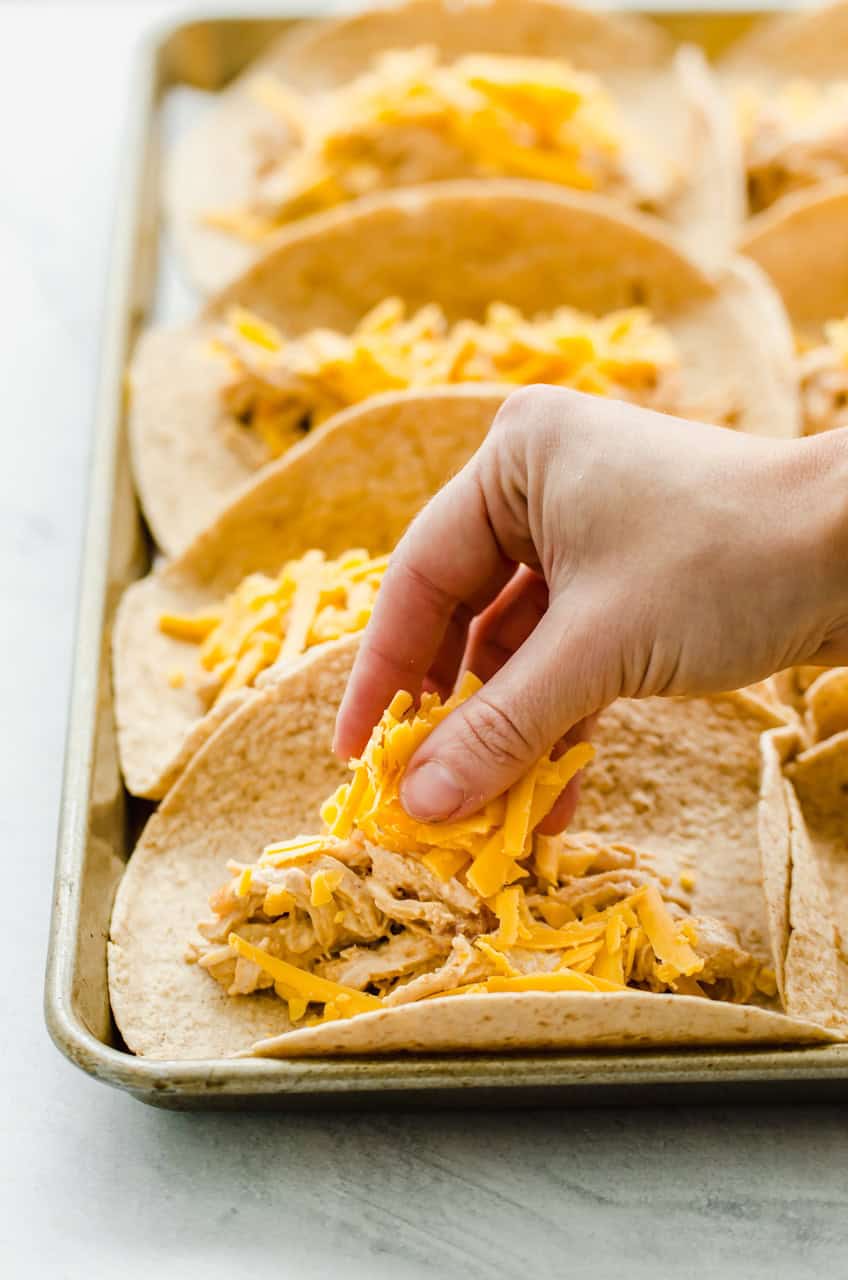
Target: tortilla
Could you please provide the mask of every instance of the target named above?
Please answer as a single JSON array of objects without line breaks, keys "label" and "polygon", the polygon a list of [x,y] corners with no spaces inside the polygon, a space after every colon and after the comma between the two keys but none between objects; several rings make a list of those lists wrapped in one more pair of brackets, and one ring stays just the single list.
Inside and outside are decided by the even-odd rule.
[{"label": "tortilla", "polygon": [[262,251],[203,222],[210,211],[240,207],[251,201],[257,173],[271,156],[282,157],[293,142],[285,124],[256,104],[251,92],[257,81],[270,76],[307,95],[340,86],[367,69],[382,51],[429,46],[436,49],[444,62],[472,53],[563,58],[580,70],[598,73],[619,107],[622,118],[683,170],[690,170],[689,179],[667,210],[668,221],[691,251],[712,265],[722,262],[734,240],[743,215],[743,193],[737,143],[731,117],[698,49],[679,49],[655,24],[634,16],[596,14],[550,0],[409,0],[405,3],[295,29],[233,83],[200,123],[177,141],[168,167],[166,201],[178,244],[191,277],[204,292],[223,286]]},{"label": "tortilla", "polygon": [[783,776],[783,763],[797,744],[797,730],[793,727],[782,727],[765,732],[760,739],[761,762],[758,822],[762,882],[778,992],[786,1008],[785,965],[789,934],[789,903],[791,876],[791,831],[787,784]]},{"label": "tortilla", "polygon": [[[803,751],[788,766],[787,770],[799,802],[802,819],[799,826],[809,841],[825,887],[829,895],[829,904],[836,931],[836,977],[838,988],[833,1024],[843,1032],[848,1031],[848,731],[844,731]],[[818,983],[820,970],[827,962],[827,954],[813,946],[809,950],[809,958],[798,979],[813,984]],[[821,912],[814,920],[814,928],[821,930]]]},{"label": "tortilla", "polygon": [[625,993],[508,993],[439,998],[427,1002],[427,1008],[415,1004],[363,1014],[343,1024],[336,1022],[300,1029],[255,1043],[246,1056],[292,1058],[336,1055],[452,1052],[629,1049],[779,1044],[831,1039],[824,1028],[765,1009],[687,996],[630,991]]},{"label": "tortilla", "polygon": [[848,4],[843,0],[831,4],[776,16],[759,23],[744,37],[733,44],[721,63],[721,73],[738,78],[756,75],[770,82],[798,77],[835,79],[846,77],[845,48],[848,43]]},{"label": "tortilla", "polygon": [[[208,895],[223,881],[225,859],[250,859],[268,841],[316,828],[318,806],[345,774],[328,753],[334,717],[355,653],[355,641],[345,639],[304,658],[298,668],[238,709],[210,738],[150,820],[131,859],[116,898],[109,950],[109,978],[113,1012],[129,1049],[154,1059],[226,1056],[289,1033],[258,1051],[273,1054],[559,1048],[815,1041],[831,1037],[827,1030],[768,1009],[630,992],[587,1002],[571,993],[442,998],[290,1034],[285,1003],[270,995],[229,998],[209,975],[182,959]],[[776,725],[773,713],[754,699],[732,696],[692,701],[654,699],[614,705],[598,726],[598,760],[586,773],[577,825],[611,831],[656,851],[657,865],[674,879],[684,867],[694,868],[693,912],[720,909],[720,918],[739,927],[744,942],[767,961],[771,954],[757,867],[758,738],[761,730]]]},{"label": "tortilla", "polygon": [[783,775],[783,767],[796,752],[801,738],[796,726],[762,735],[763,775],[760,804],[761,840],[764,885],[779,986],[787,1013],[832,1026],[838,1002],[838,960],[833,909],[816,852],[812,844],[793,786]]},{"label": "tortilla", "polygon": [[816,743],[848,730],[848,667],[838,667],[824,672],[814,680],[804,695],[806,729],[811,742]]},{"label": "tortilla", "polygon": [[740,243],[740,249],[766,272],[779,292],[795,330],[812,340],[820,337],[824,323],[848,314],[848,182],[847,178],[822,187],[788,196],[771,209],[751,220]]},{"label": "tortilla", "polygon": [[694,416],[709,416],[711,407],[734,409],[740,428],[756,434],[792,436],[800,430],[792,369],[792,340],[778,298],[751,264],[737,259],[714,279],[655,233],[655,224],[646,218],[611,211],[608,201],[517,181],[448,183],[364,202],[354,211],[333,212],[289,233],[278,246],[210,304],[199,324],[183,330],[152,330],[141,340],[131,371],[130,436],[136,482],[153,535],[166,553],[176,554],[254,474],[229,440],[219,392],[230,378],[228,363],[210,349],[210,337],[236,304],[247,307],[290,338],[321,326],[348,333],[375,304],[396,295],[413,310],[435,301],[450,320],[481,319],[492,300],[509,303],[530,317],[567,305],[598,315],[637,303],[646,306],[673,337],[681,358],[681,395]]},{"label": "tortilla", "polygon": [[120,757],[126,785],[133,794],[159,799],[212,731],[255,691],[249,687],[223,696],[208,711],[190,680],[175,688],[170,681],[172,671],[193,672],[198,664],[198,647],[163,634],[158,625],[163,612],[190,613],[216,604],[250,572],[277,573],[286,561],[317,547],[333,558],[358,545],[375,555],[391,551],[415,513],[451,476],[482,441],[503,396],[497,389],[457,387],[409,397],[388,395],[349,411],[263,472],[184,552],[126,590],[118,611],[114,634],[114,687]]},{"label": "tortilla", "polygon": [[[848,1],[838,0],[832,4],[797,12],[778,15],[756,24],[750,33],[732,45],[718,65],[719,78],[729,96],[746,89],[769,95],[794,82],[808,82],[826,91],[836,84],[848,82],[845,53],[848,42]],[[795,199],[794,194],[788,193],[778,197],[770,208],[777,211]],[[808,190],[824,191],[840,179],[828,178]]]}]

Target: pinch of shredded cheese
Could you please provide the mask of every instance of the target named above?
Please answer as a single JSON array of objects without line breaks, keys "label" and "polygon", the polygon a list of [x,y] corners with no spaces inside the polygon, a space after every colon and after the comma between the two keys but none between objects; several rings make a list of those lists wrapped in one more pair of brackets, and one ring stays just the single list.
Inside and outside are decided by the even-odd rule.
[{"label": "pinch of shredded cheese", "polygon": [[637,203],[647,176],[627,170],[626,153],[634,148],[611,97],[594,74],[577,71],[562,60],[504,55],[466,55],[449,64],[440,64],[435,49],[426,46],[381,54],[371,70],[329,92],[306,101],[271,80],[254,81],[253,96],[284,124],[291,144],[258,182],[254,200],[245,208],[210,211],[205,221],[222,230],[255,242],[281,224],[333,207],[380,189],[459,177],[504,176],[534,179],[578,189],[623,189]]},{"label": "pinch of shredded cheese", "polygon": [[637,401],[659,409],[675,408],[678,355],[672,335],[644,307],[631,307],[596,317],[565,306],[530,320],[512,305],[491,302],[482,321],[466,319],[450,325],[441,307],[431,303],[409,316],[402,300],[388,297],[367,314],[349,334],[316,329],[290,341],[253,314],[237,307],[229,314],[227,330],[216,341],[216,350],[228,357],[234,376],[221,393],[226,410],[256,437],[269,458],[279,457],[312,430],[343,409],[384,392],[465,383],[497,383],[517,386],[538,383],[566,386],[589,393]]},{"label": "pinch of shredded cheese", "polygon": [[199,645],[199,666],[204,674],[203,691],[211,705],[224,694],[253,684],[260,673],[273,666],[284,664],[315,645],[363,630],[369,619],[389,556],[371,558],[365,550],[353,550],[334,560],[327,560],[321,551],[314,550],[286,564],[276,579],[260,573],[250,575],[217,607],[194,614],[163,613],[158,621],[161,631],[172,638]]},{"label": "pinch of shredded cheese", "polygon": [[529,872],[521,862],[531,854],[534,829],[550,811],[566,784],[594,756],[594,749],[585,742],[572,747],[557,762],[547,756],[532,767],[508,792],[490,801],[480,812],[462,820],[437,823],[416,822],[405,813],[399,798],[400,780],[414,752],[445,717],[482,686],[480,680],[467,672],[457,692],[443,704],[437,694],[423,694],[419,710],[414,711],[410,694],[399,691],[374,730],[361,759],[351,761],[352,777],[322,806],[322,816],[331,834],[343,839],[359,829],[367,840],[393,851],[426,856],[450,851],[454,876],[462,871],[469,886],[481,897],[488,899]]}]

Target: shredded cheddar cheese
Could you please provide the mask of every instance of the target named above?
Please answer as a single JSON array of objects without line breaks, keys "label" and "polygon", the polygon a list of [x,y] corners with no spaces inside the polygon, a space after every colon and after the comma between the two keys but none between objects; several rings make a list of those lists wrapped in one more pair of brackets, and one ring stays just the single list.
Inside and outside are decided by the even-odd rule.
[{"label": "shredded cheddar cheese", "polygon": [[468,55],[441,65],[432,47],[385,52],[368,71],[332,91],[306,101],[269,77],[254,81],[253,97],[284,125],[289,144],[258,182],[253,201],[247,207],[209,211],[207,223],[254,243],[281,225],[382,189],[461,177],[506,176],[533,179],[584,190],[611,190],[634,203],[648,203],[666,177],[663,167],[640,139],[641,164],[631,163],[637,144],[624,125],[613,100],[595,75],[575,70],[562,60],[502,55]]},{"label": "shredded cheddar cheese", "polygon": [[193,615],[161,614],[159,622],[161,631],[175,639],[199,645],[199,667],[205,675],[198,688],[211,705],[222,695],[253,684],[260,673],[274,666],[282,666],[314,645],[363,630],[368,621],[389,557],[370,558],[366,551],[354,550],[329,562],[321,551],[308,551],[301,559],[288,562],[275,579],[260,573],[250,575],[216,608]]},{"label": "shredded cheddar cheese", "polygon": [[498,974],[526,979],[538,975],[518,974],[511,959],[512,954],[540,952],[559,953],[555,973],[579,971],[590,981],[595,981],[621,988],[634,977],[635,965],[639,965],[638,977],[656,989],[675,989],[681,978],[691,978],[702,970],[704,962],[692,948],[698,937],[688,920],[674,921],[655,883],[649,883],[600,911],[591,911],[556,928],[533,920],[522,886],[501,890],[492,906],[500,924],[497,933],[476,938],[474,945],[495,963]]},{"label": "shredded cheddar cheese", "polygon": [[343,872],[339,871],[317,871],[311,878],[311,904],[315,906],[322,906],[329,905],[333,900],[333,894],[341,882]]},{"label": "shredded cheddar cheese", "polygon": [[384,392],[464,383],[552,384],[672,410],[676,406],[678,357],[673,337],[644,307],[631,307],[595,317],[566,306],[530,320],[514,307],[493,301],[481,321],[466,319],[450,325],[441,307],[430,303],[409,317],[401,299],[387,298],[366,315],[349,334],[316,329],[290,341],[244,309],[234,308],[215,348],[228,359],[234,376],[221,392],[227,412],[254,437],[268,459],[279,457],[311,430],[345,408]]},{"label": "shredded cheddar cheese", "polygon": [[336,1009],[336,1016],[346,1017],[382,1007],[382,1000],[314,975],[269,954],[259,947],[253,945],[235,933],[231,933],[228,939],[229,945],[235,954],[251,962],[274,978],[275,982],[290,990],[306,1004],[313,1002],[324,1004],[332,1002]]},{"label": "shredded cheddar cheese", "polygon": [[508,885],[529,874],[522,861],[531,855],[534,829],[550,811],[563,788],[594,755],[593,748],[584,742],[573,747],[557,762],[548,756],[539,762],[505,794],[489,802],[481,812],[457,821],[424,824],[408,817],[399,799],[400,780],[413,754],[435,727],[452,711],[481,687],[481,682],[468,672],[456,694],[443,703],[436,694],[424,694],[417,712],[408,693],[398,693],[376,727],[361,759],[351,761],[352,780],[338,789],[322,808],[322,817],[332,835],[346,840],[356,828],[370,841],[388,849],[425,856],[449,852],[451,860],[441,862],[456,875],[463,870],[468,884],[482,899],[491,898]]}]

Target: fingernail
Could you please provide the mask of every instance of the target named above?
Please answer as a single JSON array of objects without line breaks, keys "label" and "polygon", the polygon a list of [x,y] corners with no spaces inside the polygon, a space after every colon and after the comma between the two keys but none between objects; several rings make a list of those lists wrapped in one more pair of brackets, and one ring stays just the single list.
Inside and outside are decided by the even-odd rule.
[{"label": "fingernail", "polygon": [[401,800],[404,808],[410,816],[422,821],[431,821],[449,818],[459,809],[465,799],[465,790],[449,768],[436,761],[429,761],[417,768],[406,777],[401,787]]}]

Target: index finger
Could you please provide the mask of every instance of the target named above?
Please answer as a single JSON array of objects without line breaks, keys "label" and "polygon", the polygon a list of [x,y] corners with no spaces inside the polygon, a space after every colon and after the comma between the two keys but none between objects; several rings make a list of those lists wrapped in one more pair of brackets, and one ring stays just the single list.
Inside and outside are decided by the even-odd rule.
[{"label": "index finger", "polygon": [[388,702],[400,688],[418,697],[422,682],[437,655],[453,614],[459,605],[478,613],[499,593],[514,571],[514,563],[504,554],[492,529],[474,459],[427,504],[407,531],[392,556],[362,641],[337,717],[333,750],[343,759],[360,753]]}]

